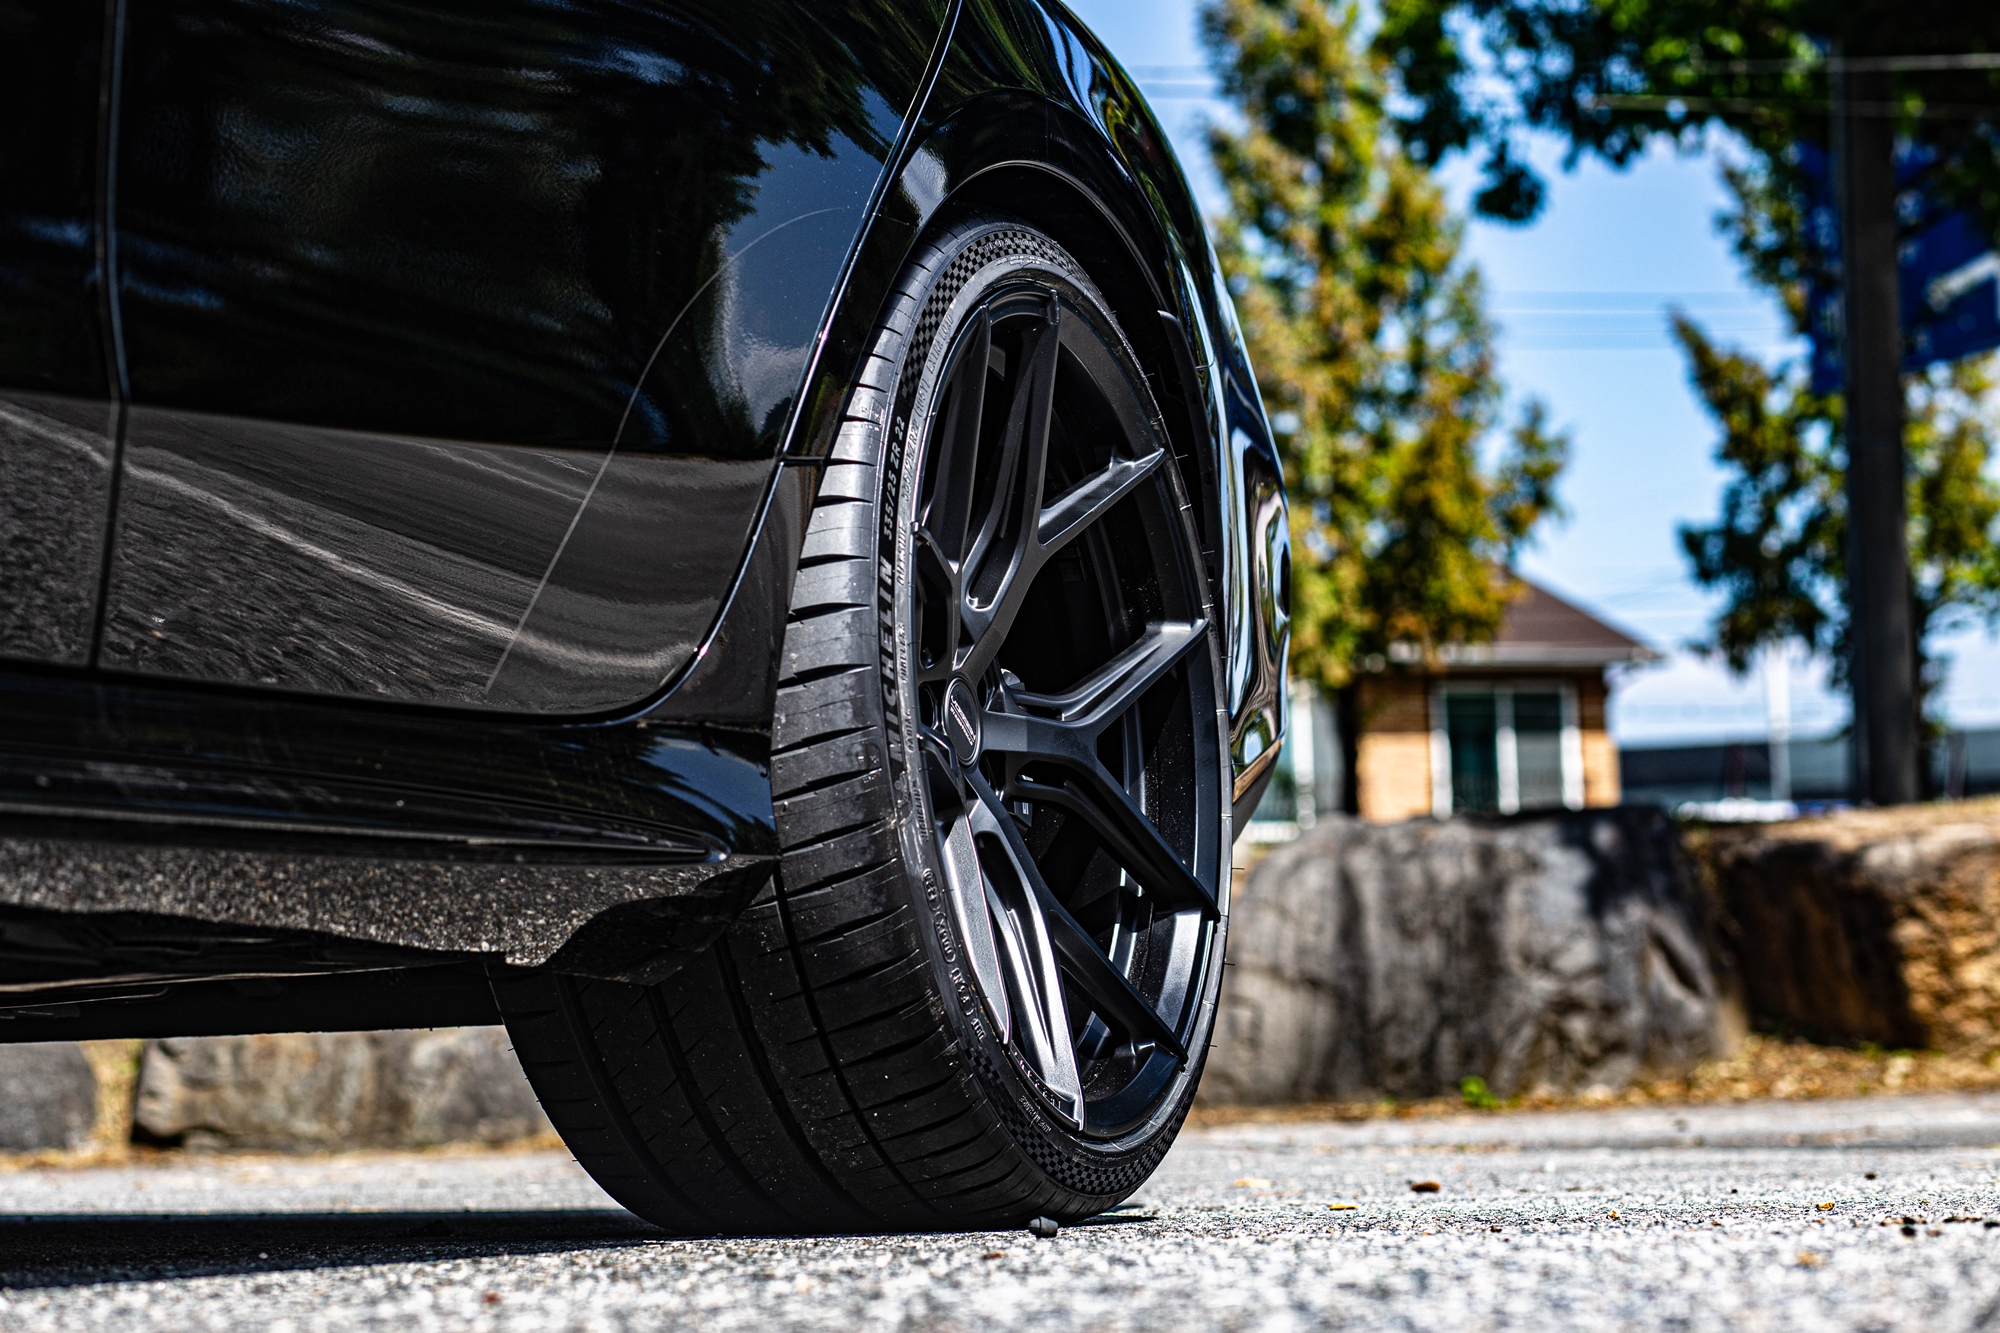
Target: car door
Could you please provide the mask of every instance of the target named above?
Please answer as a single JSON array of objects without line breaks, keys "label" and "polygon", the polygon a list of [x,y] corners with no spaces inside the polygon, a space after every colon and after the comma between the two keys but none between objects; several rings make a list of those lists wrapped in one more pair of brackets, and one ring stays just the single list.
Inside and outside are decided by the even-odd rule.
[{"label": "car door", "polygon": [[55,0],[0,0],[0,658],[81,667],[90,661],[113,476],[114,408],[101,269],[103,233],[99,225],[100,85],[104,62],[105,8]]},{"label": "car door", "polygon": [[128,6],[117,165],[118,298],[131,391],[101,664],[115,670],[351,696],[555,712],[621,707],[657,689],[698,647],[737,571],[821,319],[923,66],[936,21],[871,36],[866,5],[830,18],[791,0],[394,3],[166,0]]}]

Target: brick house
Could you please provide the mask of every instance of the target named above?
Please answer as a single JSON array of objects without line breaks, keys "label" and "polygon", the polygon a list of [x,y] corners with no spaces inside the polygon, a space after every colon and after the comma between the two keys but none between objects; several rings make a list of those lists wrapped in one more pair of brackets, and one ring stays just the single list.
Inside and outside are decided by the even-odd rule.
[{"label": "brick house", "polygon": [[1607,728],[1608,668],[1658,657],[1643,644],[1524,578],[1520,592],[1491,643],[1446,647],[1434,669],[1377,660],[1358,677],[1346,710],[1353,726],[1354,809],[1370,821],[1394,821],[1420,815],[1617,805],[1620,798],[1618,755]]},{"label": "brick house", "polygon": [[1255,837],[1282,837],[1313,822],[1315,811],[1349,810],[1370,821],[1391,822],[1419,816],[1617,805],[1621,796],[1619,761],[1606,721],[1610,668],[1657,659],[1654,650],[1518,575],[1520,589],[1492,643],[1446,647],[1428,667],[1415,652],[1370,660],[1338,700],[1316,699],[1306,690],[1294,701],[1291,732],[1279,777],[1248,830]]}]

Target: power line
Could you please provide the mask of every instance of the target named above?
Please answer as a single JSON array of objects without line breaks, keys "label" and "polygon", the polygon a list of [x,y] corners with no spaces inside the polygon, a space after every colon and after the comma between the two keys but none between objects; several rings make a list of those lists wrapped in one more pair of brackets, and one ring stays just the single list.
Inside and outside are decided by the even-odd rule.
[{"label": "power line", "polygon": [[1725,98],[1644,94],[1589,94],[1579,99],[1585,109],[1695,111],[1754,113],[1778,108],[1823,111],[1842,110],[1845,114],[1867,118],[1988,119],[2000,113],[2000,103],[1924,104],[1915,108],[1899,102],[1839,102],[1823,99],[1729,97]]},{"label": "power line", "polygon": [[1958,53],[1951,54],[1860,57],[1827,56],[1806,58],[1735,59],[1719,61],[1693,60],[1686,68],[1729,72],[1798,72],[1802,73],[1883,72],[2000,69],[2000,53]]},{"label": "power line", "polygon": [[[1693,72],[1756,73],[1924,72],[1966,70],[2000,70],[2000,53],[1971,52],[1921,55],[1863,56],[1848,57],[1834,56],[1711,59],[1693,58],[1677,66]],[[1128,65],[1127,72],[1134,78],[1214,77],[1212,67],[1201,64]]]},{"label": "power line", "polygon": [[1732,289],[1685,289],[1665,290],[1609,289],[1493,289],[1492,295],[1552,298],[1586,298],[1673,299],[1719,297],[1758,299],[1754,293]]},{"label": "power line", "polygon": [[[1831,99],[1770,97],[1713,97],[1677,94],[1586,94],[1579,99],[1584,109],[1685,111],[1748,114],[1779,109],[1832,112],[1838,104]],[[1849,102],[1843,105],[1847,114],[1867,118],[1913,118],[1939,120],[1985,120],[2000,115],[2000,103],[1927,103],[1913,107],[1903,102]],[[1140,78],[1138,82],[1151,101],[1228,101],[1215,84]]]}]

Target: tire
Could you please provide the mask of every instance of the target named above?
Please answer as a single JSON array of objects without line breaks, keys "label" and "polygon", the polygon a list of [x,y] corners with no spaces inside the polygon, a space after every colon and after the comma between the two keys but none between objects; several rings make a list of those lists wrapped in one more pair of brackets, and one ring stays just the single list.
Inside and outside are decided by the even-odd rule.
[{"label": "tire", "polygon": [[1025,224],[992,217],[958,225],[925,247],[894,289],[822,476],[793,594],[773,729],[772,773],[782,869],[721,940],[662,984],[648,987],[548,974],[496,983],[496,996],[531,1084],[574,1156],[617,1201],[657,1225],[688,1234],[838,1232],[1017,1226],[1039,1215],[1074,1221],[1119,1203],[1157,1167],[1187,1114],[1213,1022],[1226,917],[1229,833],[1220,641],[1184,492],[1143,373],[1097,288],[1056,242]]}]

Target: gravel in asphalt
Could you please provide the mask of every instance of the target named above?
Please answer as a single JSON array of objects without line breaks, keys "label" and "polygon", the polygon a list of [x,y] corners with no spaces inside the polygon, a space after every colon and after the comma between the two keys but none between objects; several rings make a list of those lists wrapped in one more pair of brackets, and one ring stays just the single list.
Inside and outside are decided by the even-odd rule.
[{"label": "gravel in asphalt", "polygon": [[1510,1329],[1913,1329],[1933,1333],[2000,1326],[2000,1096],[1931,1096],[1816,1103],[1508,1114],[1354,1124],[1249,1125],[1187,1133],[1142,1195],[1120,1210],[1041,1241],[1022,1231],[823,1239],[675,1239],[618,1210],[562,1153],[185,1159],[113,1169],[25,1170],[0,1175],[0,1329],[719,1329]]}]

